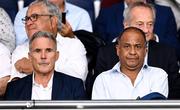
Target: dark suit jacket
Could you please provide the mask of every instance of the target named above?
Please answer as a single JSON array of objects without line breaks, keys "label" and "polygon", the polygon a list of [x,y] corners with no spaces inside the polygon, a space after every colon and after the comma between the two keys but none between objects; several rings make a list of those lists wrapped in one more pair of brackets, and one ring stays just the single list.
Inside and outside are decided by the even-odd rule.
[{"label": "dark suit jacket", "polygon": [[[83,81],[77,78],[66,75],[62,73],[56,72],[54,72],[53,82],[52,91],[52,100],[74,100],[85,99],[85,93],[83,83]],[[32,88],[32,75],[29,75],[21,79],[8,83],[7,88],[4,99],[7,100],[31,100]]]},{"label": "dark suit jacket", "polygon": [[[124,2],[119,2],[109,7],[103,8],[101,8],[98,18],[96,19],[95,28],[95,32],[99,33],[102,39],[107,43],[109,43],[121,33],[124,28],[123,25],[123,14],[125,6],[124,7]],[[180,57],[180,44],[177,38],[177,28],[174,15],[170,7],[163,6],[155,4],[154,4],[156,11],[156,17],[154,29],[154,33],[155,33],[158,35],[160,43],[168,44],[169,45],[179,50],[177,51]]]},{"label": "dark suit jacket", "polygon": [[[174,96],[174,95],[177,90],[174,90],[174,88],[178,89],[180,90],[180,88],[175,88],[177,87],[175,86],[178,85],[180,87],[180,80],[179,75],[178,72],[179,68],[177,62],[177,58],[174,49],[158,43],[154,41],[149,41],[148,54],[148,65],[161,68],[167,72],[168,76],[169,85],[170,89],[169,94],[169,98],[180,98],[180,95],[176,96],[178,95]],[[100,48],[98,53],[96,65],[95,69],[95,73],[94,78],[102,72],[107,70],[112,69],[113,66],[119,61],[118,57],[116,53],[115,43],[113,43],[105,47]],[[178,82],[174,81],[176,80],[179,80]],[[179,83],[177,84],[175,83]]]}]

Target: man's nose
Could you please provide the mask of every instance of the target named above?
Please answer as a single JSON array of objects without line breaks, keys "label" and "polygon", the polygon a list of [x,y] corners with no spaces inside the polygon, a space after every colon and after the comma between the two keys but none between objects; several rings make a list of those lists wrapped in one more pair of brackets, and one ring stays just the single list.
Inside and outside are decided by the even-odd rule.
[{"label": "man's nose", "polygon": [[147,25],[144,25],[142,28],[142,29],[144,33],[148,33],[149,29]]},{"label": "man's nose", "polygon": [[135,54],[136,52],[135,47],[131,47],[130,52],[129,50],[130,54]]},{"label": "man's nose", "polygon": [[46,53],[47,52],[43,51],[41,53],[41,59],[46,59]]}]

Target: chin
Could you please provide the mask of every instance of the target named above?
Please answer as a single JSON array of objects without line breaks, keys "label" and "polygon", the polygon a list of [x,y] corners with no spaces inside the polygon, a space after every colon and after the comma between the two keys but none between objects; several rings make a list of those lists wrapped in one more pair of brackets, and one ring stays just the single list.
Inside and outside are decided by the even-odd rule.
[{"label": "chin", "polygon": [[40,30],[32,30],[28,31],[28,36],[31,36],[32,37],[34,33],[38,32]]}]

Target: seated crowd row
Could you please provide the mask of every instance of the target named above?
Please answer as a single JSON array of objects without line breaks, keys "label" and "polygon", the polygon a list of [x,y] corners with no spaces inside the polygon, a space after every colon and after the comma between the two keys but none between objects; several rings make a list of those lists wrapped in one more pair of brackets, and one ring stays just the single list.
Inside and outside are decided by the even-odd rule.
[{"label": "seated crowd row", "polygon": [[[91,99],[91,91],[92,93],[92,99],[134,99],[141,98],[151,93],[160,93],[162,99],[180,99],[180,81],[177,51],[179,47],[178,41],[171,39],[173,43],[171,46],[160,43],[162,38],[154,34],[155,18],[157,18],[155,8],[146,2],[136,2],[131,4],[123,11],[124,17],[122,23],[117,23],[111,20],[104,14],[101,20],[97,18],[97,30],[108,45],[104,47],[99,48],[93,74],[88,85],[84,86],[88,75],[88,64],[86,44],[83,44],[74,33],[75,30],[85,30],[92,33],[92,27],[90,17],[86,11],[62,0],[57,1],[49,0],[36,0],[27,7],[23,9],[17,14],[14,26],[15,26],[16,37],[20,38],[16,44],[13,36],[6,41],[2,42],[1,47],[0,54],[2,74],[0,80],[0,91],[5,100],[66,100],[87,99]],[[61,12],[66,12],[67,16],[65,22],[62,23],[62,16]],[[13,27],[7,28],[9,25],[3,29],[7,29],[14,34]],[[115,42],[111,43],[110,42],[115,38]],[[109,9],[102,11],[102,15],[106,11]],[[23,23],[21,22],[21,18],[23,18]],[[168,27],[159,27],[161,29]],[[11,20],[5,19],[9,22]],[[115,31],[116,35],[112,33]],[[174,49],[173,46],[178,48]]]}]

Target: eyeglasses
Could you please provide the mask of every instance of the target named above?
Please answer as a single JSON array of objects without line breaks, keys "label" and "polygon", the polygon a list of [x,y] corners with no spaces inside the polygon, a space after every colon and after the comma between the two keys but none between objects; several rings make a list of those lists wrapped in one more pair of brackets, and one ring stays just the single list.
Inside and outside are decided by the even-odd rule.
[{"label": "eyeglasses", "polygon": [[30,20],[33,22],[37,21],[37,19],[41,16],[47,16],[52,17],[54,15],[46,14],[33,14],[30,16],[24,16],[26,17],[22,18],[22,21],[25,25],[29,19]]}]

